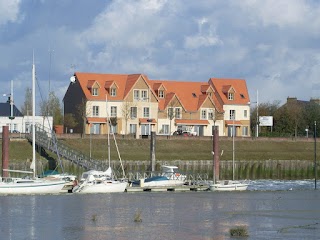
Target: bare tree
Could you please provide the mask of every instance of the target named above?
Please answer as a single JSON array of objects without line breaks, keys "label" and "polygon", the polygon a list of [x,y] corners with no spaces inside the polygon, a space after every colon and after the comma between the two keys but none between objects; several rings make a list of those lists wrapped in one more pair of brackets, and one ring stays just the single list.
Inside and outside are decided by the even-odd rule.
[{"label": "bare tree", "polygon": [[27,89],[26,87],[25,96],[25,100],[23,106],[21,107],[21,111],[23,115],[31,115],[32,109],[32,90],[28,87]]},{"label": "bare tree", "polygon": [[131,115],[131,108],[136,106],[137,105],[132,102],[130,102],[126,100],[126,101],[123,102],[121,112],[122,110],[122,115],[125,121],[125,135],[127,135],[127,128],[128,120],[130,119]]},{"label": "bare tree", "polygon": [[87,106],[87,100],[83,98],[81,102],[81,103],[76,106],[76,119],[81,119],[81,122],[77,122],[77,126],[78,124],[79,128],[82,128],[81,136],[83,139],[85,132],[85,127],[86,125],[87,117],[90,113],[89,107],[88,109]]}]

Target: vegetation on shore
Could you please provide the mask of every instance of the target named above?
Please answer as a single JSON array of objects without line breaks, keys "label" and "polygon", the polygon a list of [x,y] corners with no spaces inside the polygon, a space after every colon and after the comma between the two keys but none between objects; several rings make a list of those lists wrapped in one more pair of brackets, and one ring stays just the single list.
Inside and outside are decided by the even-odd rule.
[{"label": "vegetation on shore", "polygon": [[[313,139],[301,141],[294,141],[291,139],[284,140],[254,139],[249,138],[247,139],[236,139],[234,144],[235,148],[235,160],[299,160],[314,160],[314,149],[315,145]],[[167,139],[157,138],[156,143],[156,160],[210,160],[213,158],[212,153],[212,140],[209,138],[193,138],[177,138]],[[89,156],[91,151],[92,159],[103,160],[107,159],[107,138],[94,138],[92,139],[86,138],[66,139],[59,139],[59,142],[67,145],[73,149],[81,152]],[[118,138],[117,143],[122,159],[127,160],[150,160],[150,139],[126,139]],[[10,146],[9,155],[10,161],[25,161],[32,158],[32,146],[25,140],[21,141],[10,141],[9,148]],[[231,160],[233,151],[233,143],[231,138],[223,138],[219,140],[220,152],[224,151],[220,158],[222,160]],[[115,144],[111,140],[111,159],[118,159]],[[320,152],[320,146],[317,152],[318,157]],[[0,151],[2,153],[2,145]]]}]

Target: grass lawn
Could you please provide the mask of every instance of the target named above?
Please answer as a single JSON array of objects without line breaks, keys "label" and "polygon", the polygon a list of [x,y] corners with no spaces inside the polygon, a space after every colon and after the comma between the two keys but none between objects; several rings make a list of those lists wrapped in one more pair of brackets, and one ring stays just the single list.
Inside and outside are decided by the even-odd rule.
[{"label": "grass lawn", "polygon": [[[284,140],[261,139],[255,140],[251,139],[235,139],[235,160],[266,160],[270,159],[275,160],[314,160],[314,143],[312,139],[308,141],[293,141],[292,139]],[[166,139],[156,138],[156,160],[212,160],[212,140],[208,139],[190,138],[182,138]],[[123,160],[150,160],[150,140],[146,139],[128,139],[118,138],[117,142],[120,153]],[[10,161],[24,161],[32,158],[32,146],[26,141],[10,141],[10,145],[9,155]],[[102,160],[107,159],[107,138],[93,138],[91,141],[91,154],[93,159]],[[76,150],[80,151],[89,156],[90,152],[90,138],[78,139],[59,139],[59,142],[63,143]],[[231,160],[233,146],[232,139],[222,138],[219,140],[220,146],[220,153],[223,149],[223,153],[220,160]],[[118,159],[115,144],[111,138],[111,159]],[[319,157],[320,150],[316,153]],[[2,155],[2,145],[0,150]]]}]

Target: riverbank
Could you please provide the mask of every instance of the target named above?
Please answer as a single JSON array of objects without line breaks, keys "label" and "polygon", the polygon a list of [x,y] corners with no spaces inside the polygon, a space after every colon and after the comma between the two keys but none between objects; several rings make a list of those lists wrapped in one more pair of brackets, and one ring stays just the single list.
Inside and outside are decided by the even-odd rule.
[{"label": "riverbank", "polygon": [[[254,161],[269,160],[301,160],[314,161],[315,145],[313,139],[300,139],[296,140],[290,139],[261,138],[256,139],[248,138],[236,138],[234,143],[235,155],[236,160]],[[156,142],[156,159],[164,161],[183,160],[212,160],[212,139],[208,138],[187,137],[173,138],[168,139],[163,137],[157,137]],[[70,138],[68,137],[64,138],[60,137],[58,141],[66,145],[75,150],[79,151],[88,156],[91,155],[93,160],[103,160],[107,159],[107,139],[102,137]],[[143,161],[150,160],[150,139],[128,139],[117,136],[117,142],[120,153],[123,160],[136,160]],[[17,162],[32,158],[32,147],[25,139],[15,138],[10,140],[9,151],[10,161]],[[220,148],[220,159],[223,161],[232,160],[233,148],[233,143],[231,138],[220,138],[219,142]],[[111,141],[111,159],[118,159],[116,147],[113,141]],[[317,150],[318,157],[320,153],[320,146]],[[0,151],[2,155],[2,142]]]}]

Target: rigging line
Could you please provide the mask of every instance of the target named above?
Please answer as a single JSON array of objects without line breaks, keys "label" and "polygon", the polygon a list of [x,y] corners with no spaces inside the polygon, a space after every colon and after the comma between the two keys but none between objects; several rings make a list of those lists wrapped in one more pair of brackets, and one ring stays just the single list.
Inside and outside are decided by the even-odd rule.
[{"label": "rigging line", "polygon": [[[47,118],[49,129],[51,133],[51,137],[53,138],[53,141],[56,152],[59,162],[62,172],[64,173],[64,167],[63,167],[61,158],[59,152],[57,144],[57,139],[55,133],[53,129],[53,126],[51,126],[48,116],[47,117]],[[43,98],[42,92],[40,87],[38,79],[36,73],[35,76],[35,80],[37,84],[38,87],[41,100],[44,101]],[[43,127],[44,129],[44,126]]]}]

